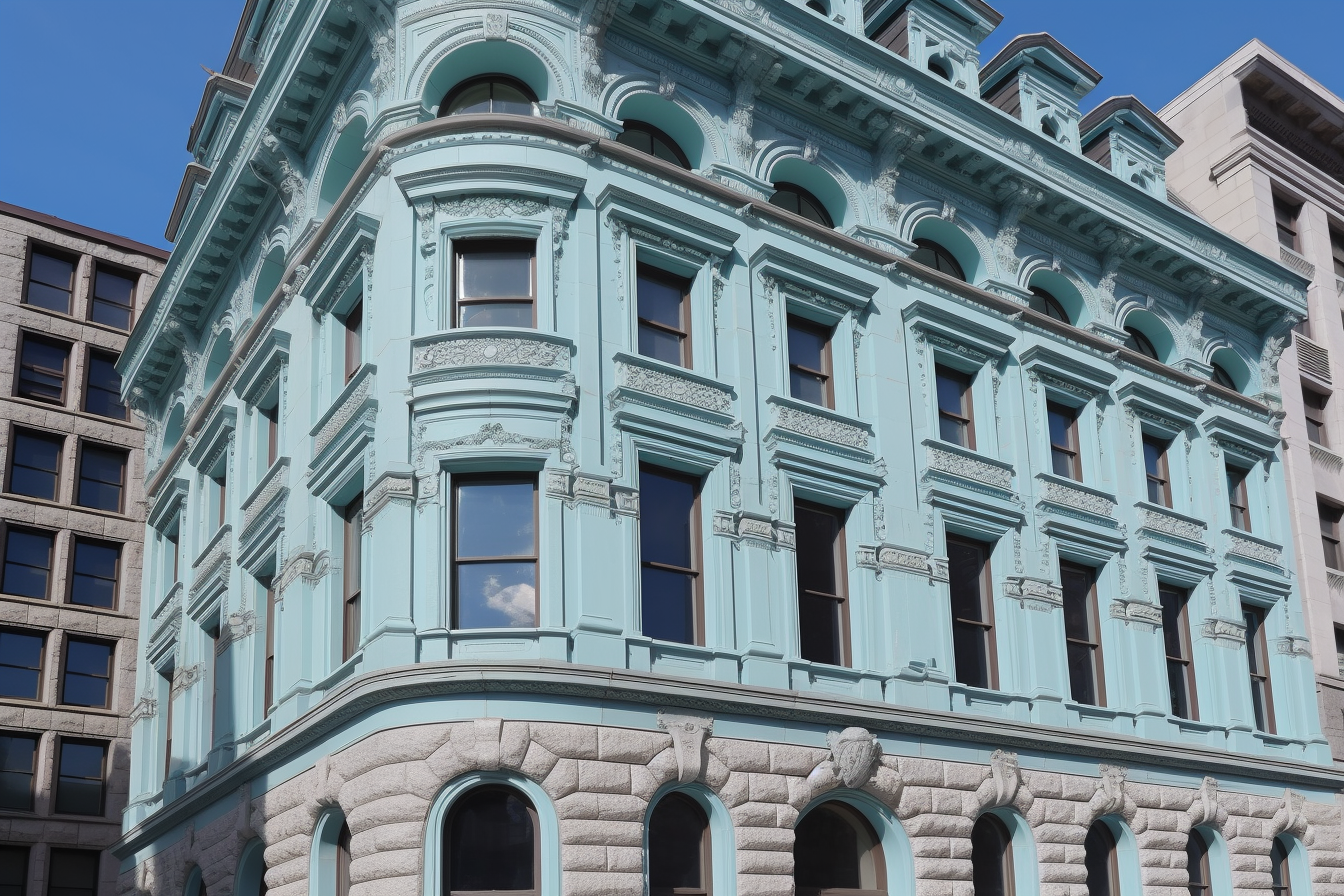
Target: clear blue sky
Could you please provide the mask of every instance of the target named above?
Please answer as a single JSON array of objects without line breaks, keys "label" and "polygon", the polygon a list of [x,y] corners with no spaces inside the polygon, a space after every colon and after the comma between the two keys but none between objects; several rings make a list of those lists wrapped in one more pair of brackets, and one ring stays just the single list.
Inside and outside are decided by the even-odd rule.
[{"label": "clear blue sky", "polygon": [[[188,154],[184,146],[205,79],[201,66],[222,67],[244,0],[237,0],[0,0],[0,82],[5,88],[0,106],[0,199],[159,246]],[[1336,93],[1344,96],[1344,0],[992,0],[1006,19],[982,48],[986,60],[1015,34],[1048,30],[1104,75],[1103,83],[1083,104],[1089,106],[1110,95],[1133,93],[1156,110],[1254,36],[1260,38]]]}]

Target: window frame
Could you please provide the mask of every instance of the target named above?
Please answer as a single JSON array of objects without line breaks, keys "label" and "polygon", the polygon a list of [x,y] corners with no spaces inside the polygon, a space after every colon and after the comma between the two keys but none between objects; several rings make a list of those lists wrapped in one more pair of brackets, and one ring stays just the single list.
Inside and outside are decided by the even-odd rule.
[{"label": "window frame", "polygon": [[[59,407],[64,407],[69,397],[68,390],[73,344],[64,340],[21,329],[20,332],[14,379],[14,397]],[[25,349],[30,343],[43,344],[53,347],[63,347],[64,355],[64,362],[58,374],[24,362]],[[25,381],[24,370],[30,370],[60,380],[60,394],[58,398],[48,398],[25,393],[23,387]]]},{"label": "window frame", "polygon": [[1072,324],[1069,314],[1057,297],[1048,290],[1038,285],[1030,285],[1028,291],[1032,297],[1040,302],[1041,308],[1032,307],[1033,303],[1029,299],[1029,307],[1038,312],[1050,318],[1068,324]]},{"label": "window frame", "polygon": [[364,494],[361,490],[340,511],[342,522],[342,601],[341,606],[342,662],[349,661],[359,652],[362,640],[362,604],[363,538]]},{"label": "window frame", "polygon": [[1291,896],[1292,891],[1291,872],[1289,850],[1283,839],[1284,834],[1273,839],[1269,856],[1271,881],[1270,890],[1271,896]]},{"label": "window frame", "polygon": [[[490,236],[465,236],[452,239],[452,272],[450,321],[452,330],[465,330],[485,327],[466,326],[461,323],[463,308],[473,305],[528,305],[531,310],[531,323],[526,329],[537,329],[540,297],[540,285],[538,279],[538,241],[535,237],[506,235]],[[465,279],[464,268],[464,257],[469,254],[470,247],[507,247],[513,245],[530,247],[529,278],[530,296],[463,297],[462,292]]]},{"label": "window frame", "polygon": [[[1162,607],[1164,651],[1169,692],[1174,691],[1173,683],[1178,681],[1181,689],[1180,698],[1184,703],[1187,711],[1183,716],[1174,705],[1168,708],[1172,717],[1189,721],[1199,721],[1197,681],[1189,619],[1189,604],[1193,595],[1189,589],[1158,581],[1159,603]],[[1176,629],[1175,635],[1180,653],[1174,656],[1170,651],[1166,630],[1169,616]],[[1178,678],[1172,679],[1173,666],[1179,667]],[[1176,605],[1174,609],[1168,609],[1168,597]]]},{"label": "window frame", "polygon": [[[461,794],[448,809],[440,832],[441,839],[443,896],[501,896],[506,893],[522,896],[541,896],[543,888],[542,833],[539,814],[532,799],[520,789],[506,784],[487,783],[470,788]],[[505,793],[519,799],[527,808],[533,836],[533,885],[530,889],[518,890],[451,890],[453,859],[450,832],[461,808],[469,799],[485,791],[496,791]]]},{"label": "window frame", "polygon": [[342,820],[342,825],[336,839],[334,853],[334,883],[336,896],[348,896],[352,883],[351,874],[352,852],[351,848],[352,834],[348,825],[348,821]]},{"label": "window frame", "polygon": [[971,834],[972,847],[971,858],[973,881],[978,869],[975,860],[975,849],[976,829],[984,825],[993,831],[997,840],[996,849],[999,855],[990,857],[997,865],[997,872],[1002,880],[1001,891],[1004,896],[1016,896],[1016,886],[1012,831],[1003,820],[991,812],[987,812],[980,815],[974,823]]},{"label": "window frame", "polygon": [[1252,532],[1252,520],[1249,509],[1249,481],[1251,470],[1227,462],[1225,469],[1229,495],[1228,504],[1231,527],[1247,533]]},{"label": "window frame", "polygon": [[795,839],[794,856],[797,848],[797,829],[807,818],[817,812],[822,811],[841,816],[845,823],[862,828],[872,843],[870,854],[873,859],[873,865],[875,889],[860,889],[802,886],[797,883],[798,868],[796,857],[793,876],[796,896],[888,896],[887,859],[880,834],[866,816],[854,806],[842,800],[830,799],[815,805],[794,823]]},{"label": "window frame", "polygon": [[[116,514],[125,515],[126,493],[129,482],[130,451],[124,447],[81,439],[78,448],[77,471],[75,483],[74,505],[82,508]],[[83,504],[80,499],[83,484],[86,480],[84,473],[84,466],[90,450],[109,454],[116,453],[121,457],[121,474],[117,484],[117,507],[112,509]],[[100,480],[87,479],[104,486],[114,484]]]},{"label": "window frame", "polygon": [[[706,642],[706,631],[704,585],[704,561],[701,494],[704,482],[703,477],[688,474],[641,460],[639,467],[641,491],[645,474],[681,482],[692,486],[693,495],[689,512],[689,530],[691,567],[683,568],[646,559],[643,540],[646,530],[646,516],[639,517],[640,557],[641,576],[645,568],[691,576],[693,581],[692,596],[693,607],[692,618],[692,640],[688,642],[673,641],[668,643],[685,643],[695,646],[704,646]],[[644,591],[641,581],[641,623],[643,618]]]},{"label": "window frame", "polygon": [[0,730],[0,739],[24,740],[31,743],[33,747],[32,756],[32,763],[27,772],[22,772],[15,769],[5,769],[0,766],[0,774],[26,774],[29,780],[28,797],[27,805],[22,807],[18,806],[3,807],[5,811],[32,813],[36,807],[37,783],[39,771],[39,762],[41,750],[41,735],[28,732],[5,730]]},{"label": "window frame", "polygon": [[[685,793],[677,791],[670,791],[662,796],[653,806],[649,813],[647,825],[648,841],[646,848],[646,860],[649,871],[649,885],[648,896],[713,896],[712,833],[708,813],[697,801]],[[653,828],[655,816],[669,801],[680,802],[692,807],[701,823],[699,848],[701,887],[658,887],[653,885],[653,851],[654,845]]]},{"label": "window frame", "polygon": [[31,697],[9,694],[0,694],[0,698],[7,700],[19,700],[36,703],[43,703],[43,686],[45,682],[45,672],[47,659],[48,637],[49,631],[31,628],[6,625],[0,627],[0,642],[6,634],[38,639],[39,643],[37,666],[22,666],[14,662],[8,662],[9,656],[8,652],[0,652],[0,668],[14,668],[36,673],[35,692]]},{"label": "window frame", "polygon": [[[616,136],[615,141],[659,160],[677,165],[686,170],[693,170],[689,159],[676,140],[662,130],[645,119],[621,119],[622,132]],[[667,159],[659,155],[652,149],[646,151],[639,147],[620,139],[628,133],[641,133],[650,137],[652,147],[654,140],[660,141],[667,146],[674,159]]]},{"label": "window frame", "polygon": [[[1141,443],[1143,447],[1151,446],[1158,449],[1155,470],[1149,469],[1147,453],[1144,450],[1145,500],[1153,504],[1173,510],[1173,501],[1171,489],[1171,474],[1167,455],[1171,445],[1171,440],[1144,432],[1142,436]],[[1153,501],[1153,491],[1155,484],[1160,490],[1161,501]]]},{"label": "window frame", "polygon": [[[1084,864],[1088,872],[1088,896],[1121,896],[1121,887],[1119,873],[1119,854],[1117,838],[1107,823],[1098,818],[1089,826],[1087,836],[1084,842],[1085,854]],[[1105,863],[1105,871],[1107,892],[1103,893],[1095,892],[1091,886],[1092,868],[1088,867],[1097,860],[1087,848],[1089,840],[1092,840],[1093,831],[1098,831],[1104,841],[1103,846],[1105,853],[1099,859]]]},{"label": "window frame", "polygon": [[[511,471],[505,470],[455,475],[452,477],[450,543],[450,583],[450,626],[453,631],[474,631],[479,629],[465,629],[460,626],[460,596],[458,585],[458,567],[465,563],[469,565],[494,562],[534,563],[535,600],[534,611],[535,629],[541,626],[540,614],[542,591],[540,552],[541,539],[540,486],[538,473],[531,471]],[[501,484],[519,484],[525,482],[531,484],[533,489],[533,551],[531,555],[499,555],[460,557],[458,553],[458,534],[462,522],[459,511],[459,488],[464,485]]]},{"label": "window frame", "polygon": [[1130,325],[1122,328],[1126,335],[1125,347],[1143,356],[1155,361],[1162,362],[1159,352],[1148,336],[1135,326]]},{"label": "window frame", "polygon": [[[53,814],[93,818],[100,818],[106,816],[107,804],[109,742],[103,740],[60,736],[58,740],[53,770],[52,793],[52,810]],[[63,775],[62,769],[65,747],[69,745],[86,746],[99,746],[102,750],[101,772],[99,779],[99,808],[97,813],[63,812],[59,810],[61,781],[65,779],[90,781],[94,779]]]},{"label": "window frame", "polygon": [[1277,193],[1271,195],[1275,224],[1277,241],[1280,246],[1300,254],[1301,250],[1300,217],[1303,203],[1288,199]]},{"label": "window frame", "polygon": [[[73,535],[65,593],[65,603],[74,606],[115,611],[120,606],[121,590],[121,575],[124,557],[125,543],[106,539],[80,535]],[[112,581],[112,604],[106,607],[96,604],[81,602],[74,600],[76,576],[84,576],[90,578],[103,578],[85,573],[78,573],[78,561],[79,547],[84,544],[116,547],[117,553],[116,567]]]},{"label": "window frame", "polygon": [[[1084,684],[1091,689],[1093,700],[1085,700],[1078,697],[1079,684],[1073,680],[1073,667],[1071,661],[1067,664],[1070,680],[1070,696],[1074,703],[1103,707],[1107,706],[1106,699],[1102,621],[1097,592],[1098,569],[1061,559],[1059,566],[1064,609],[1066,652],[1079,647],[1088,650],[1091,673],[1091,681]],[[1068,607],[1071,598],[1081,601],[1089,630],[1084,637],[1079,637],[1077,632],[1070,634]],[[1066,573],[1081,577],[1087,583],[1082,593],[1072,595],[1067,585]]]},{"label": "window frame", "polygon": [[[81,259],[80,253],[73,253],[29,240],[23,278],[23,293],[21,303],[48,313],[62,314],[68,317],[73,316],[75,294],[78,288]],[[32,260],[35,255],[41,255],[62,261],[71,265],[71,276],[68,290],[43,281],[36,281],[42,285],[52,287],[68,293],[67,306],[64,311],[29,302],[29,286],[33,282],[32,269]]]},{"label": "window frame", "polygon": [[[28,882],[31,866],[31,844],[9,843],[0,843],[0,856],[8,852],[14,860],[15,867],[21,867],[20,877],[17,884],[18,888],[18,896],[25,896],[28,892]],[[0,878],[0,887],[9,886]],[[5,863],[0,860],[0,867]]]},{"label": "window frame", "polygon": [[[1082,409],[1056,401],[1046,400],[1047,422],[1047,440],[1050,446],[1051,458],[1051,473],[1079,482],[1083,481],[1082,457],[1079,441],[1078,419]],[[1052,415],[1063,416],[1068,420],[1065,433],[1066,443],[1062,445],[1055,442],[1052,423]],[[1061,457],[1068,471],[1061,474],[1057,461]]]},{"label": "window frame", "polygon": [[[912,240],[916,248],[909,254],[909,260],[917,264],[921,264],[946,276],[951,277],[965,283],[970,282],[960,262],[946,246],[936,240],[924,237],[918,237]],[[922,249],[932,254],[934,263],[930,264],[915,257]]]},{"label": "window frame", "polygon": [[835,384],[832,341],[835,334],[835,324],[829,325],[812,320],[795,313],[786,313],[786,338],[785,342],[787,350],[789,332],[795,328],[822,337],[821,370],[815,370],[800,363],[794,358],[792,352],[788,352],[788,371],[790,379],[788,386],[788,393],[791,398],[811,404],[812,402],[795,394],[792,385],[792,373],[796,370],[821,380],[823,401],[817,405],[829,409],[835,409]]},{"label": "window frame", "polygon": [[1254,724],[1257,730],[1271,735],[1276,733],[1276,727],[1270,665],[1270,658],[1265,631],[1268,616],[1266,608],[1244,601],[1241,606],[1245,632],[1249,682]]},{"label": "window frame", "polygon": [[444,96],[440,102],[437,117],[445,117],[456,114],[518,114],[514,113],[497,112],[493,109],[494,99],[492,86],[490,101],[492,106],[490,112],[478,113],[460,113],[450,111],[453,101],[469,89],[481,83],[507,83],[525,96],[530,97],[530,103],[537,104],[540,100],[531,87],[521,80],[505,73],[493,72],[470,77],[453,86]]},{"label": "window frame", "polygon": [[[126,421],[129,413],[127,405],[120,401],[120,376],[115,390],[102,385],[95,385],[93,378],[95,360],[108,363],[114,367],[117,358],[114,354],[90,347],[86,362],[83,394],[81,398],[81,410],[85,413],[113,420]],[[119,417],[90,409],[89,396],[94,392],[114,394],[117,400],[112,403],[122,411]]]},{"label": "window frame", "polygon": [[[0,592],[7,596],[30,600],[51,601],[56,568],[57,532],[41,528],[10,524],[5,522],[0,525],[0,534],[3,534],[4,541],[0,548]],[[10,566],[9,553],[9,540],[15,532],[42,536],[50,540],[47,567],[36,567],[27,563],[17,563],[13,565],[34,568],[44,568],[46,572],[46,579],[43,597],[34,597],[7,591],[3,589],[6,570]]]},{"label": "window frame", "polygon": [[[114,692],[117,652],[117,641],[85,636],[67,632],[62,657],[59,681],[58,705],[79,707],[81,711],[92,709],[110,710],[114,708],[115,696]],[[107,673],[106,677],[84,673],[75,673],[87,677],[106,681],[106,702],[100,706],[67,702],[67,678],[71,674],[69,669],[70,647],[74,642],[108,647]]]},{"label": "window frame", "polygon": [[1330,443],[1327,412],[1330,395],[1318,391],[1303,384],[1302,388],[1303,398],[1303,412],[1308,442],[1329,448]]},{"label": "window frame", "polygon": [[[694,278],[675,273],[645,261],[637,261],[635,275],[635,305],[636,327],[635,350],[638,355],[663,363],[669,363],[687,370],[694,370],[692,315],[692,292],[694,288]],[[678,287],[681,295],[679,311],[681,329],[674,328],[655,320],[643,316],[640,299],[640,283],[646,279],[659,282],[665,285]],[[680,362],[668,362],[643,353],[639,348],[639,335],[645,327],[664,333],[675,334],[679,340]]]},{"label": "window frame", "polygon": [[[15,425],[10,429],[9,466],[6,472],[5,493],[37,500],[59,501],[61,489],[61,480],[65,458],[66,433],[56,433],[24,426]],[[26,437],[56,445],[56,469],[52,471],[55,481],[51,498],[14,491],[13,474],[16,467],[46,472],[30,464],[19,464],[18,442],[20,437]]]},{"label": "window frame", "polygon": [[1344,515],[1344,509],[1320,501],[1318,496],[1318,518],[1320,523],[1324,560],[1327,569],[1339,570],[1344,569],[1344,554],[1341,550],[1340,520]]},{"label": "window frame", "polygon": [[[93,860],[94,875],[91,887],[80,889],[87,889],[89,896],[97,896],[100,881],[99,876],[101,872],[101,853],[93,850],[70,848],[54,847],[50,850],[48,864],[48,892],[47,896],[51,896],[51,869],[58,867],[65,869],[71,868],[70,855],[83,855]],[[203,885],[196,896],[205,896]],[[68,892],[71,888],[61,888]]]},{"label": "window frame", "polygon": [[1189,833],[1185,850],[1187,859],[1186,866],[1188,877],[1188,888],[1190,896],[1212,896],[1211,864],[1209,860],[1210,846],[1203,834],[1193,828]]},{"label": "window frame", "polygon": [[348,384],[358,373],[363,365],[363,296],[361,293],[354,301],[351,306],[339,319],[343,331],[344,345],[343,353],[344,363],[344,382]]},{"label": "window frame", "polygon": [[[88,297],[87,320],[96,325],[128,333],[134,327],[136,301],[140,286],[140,272],[99,260],[95,262],[89,287]],[[110,275],[131,281],[132,286],[127,305],[98,296],[98,279],[100,274],[105,271]],[[114,306],[118,309],[124,309],[127,319],[126,327],[101,321],[95,319],[95,308],[100,304]]]},{"label": "window frame", "polygon": [[1334,274],[1339,279],[1344,279],[1344,229],[1332,222],[1328,228],[1328,235],[1330,244]]},{"label": "window frame", "polygon": [[[976,441],[973,391],[975,375],[941,363],[934,363],[934,400],[938,439],[971,451],[976,451]],[[960,384],[960,405],[959,414],[944,410],[939,399],[939,381],[945,379]],[[965,436],[964,442],[948,441],[942,437],[942,422],[945,419],[952,421]]]},{"label": "window frame", "polygon": [[279,404],[278,399],[274,404],[256,407],[258,417],[262,420],[265,434],[266,460],[265,470],[269,470],[279,458]]},{"label": "window frame", "polygon": [[[829,552],[837,594],[832,594],[804,589],[802,581],[802,564],[795,556],[796,574],[796,587],[800,625],[799,636],[799,657],[805,661],[848,668],[852,667],[852,653],[850,605],[846,559],[847,555],[845,529],[847,514],[842,509],[810,501],[795,498],[793,512],[795,527],[795,555],[800,554],[804,547],[797,535],[799,512],[829,516],[836,522],[836,536]],[[803,654],[801,626],[802,612],[801,602],[805,594],[833,601],[837,604],[836,613],[837,637],[839,648],[836,662],[813,659]]]},{"label": "window frame", "polygon": [[[959,685],[989,690],[999,690],[999,679],[997,641],[997,628],[995,619],[992,568],[993,544],[976,539],[949,532],[945,534],[945,545],[949,557],[948,602],[950,614],[955,680]],[[955,564],[951,562],[951,545],[956,545],[978,552],[980,569],[975,574],[978,583],[981,619],[975,620],[958,618],[953,597],[953,572]],[[987,672],[987,681],[984,685],[962,679],[965,670],[958,669],[955,660],[960,631],[966,631],[968,627],[980,630],[982,634],[977,641],[977,650],[983,650],[983,665]]]},{"label": "window frame", "polygon": [[[816,195],[799,184],[789,181],[777,181],[772,184],[772,192],[767,202],[771,205],[791,214],[796,215],[810,222],[833,230],[836,226],[830,211]],[[779,197],[788,195],[796,198],[798,207],[796,210],[775,201]],[[804,201],[814,209],[815,216],[807,214],[802,210]]]}]

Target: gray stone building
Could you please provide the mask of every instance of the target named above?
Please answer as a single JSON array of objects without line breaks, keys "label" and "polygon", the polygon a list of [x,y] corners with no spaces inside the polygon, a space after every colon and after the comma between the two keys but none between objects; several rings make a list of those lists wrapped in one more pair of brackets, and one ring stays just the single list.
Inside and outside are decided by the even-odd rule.
[{"label": "gray stone building", "polygon": [[0,585],[0,894],[110,894],[117,873],[115,862],[102,851],[117,838],[126,801],[142,556],[143,428],[120,400],[120,380],[114,368],[143,299],[152,291],[168,253],[147,245],[0,202]]}]

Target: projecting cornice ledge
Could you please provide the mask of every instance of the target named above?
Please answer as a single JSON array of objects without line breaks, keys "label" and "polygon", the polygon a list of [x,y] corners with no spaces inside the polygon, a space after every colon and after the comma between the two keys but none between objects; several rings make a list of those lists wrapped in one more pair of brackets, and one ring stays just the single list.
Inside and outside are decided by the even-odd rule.
[{"label": "projecting cornice ledge", "polygon": [[1254,768],[1255,775],[1279,786],[1292,785],[1331,790],[1344,789],[1344,769],[1167,743],[1158,751],[1145,739],[853,699],[817,692],[803,692],[556,662],[510,663],[470,663],[442,660],[378,671],[348,681],[329,694],[321,704],[260,746],[126,833],[111,851],[123,861],[216,801],[236,793],[238,788],[311,748],[338,750],[342,741],[332,733],[390,703],[458,697],[474,699],[485,693],[624,702],[659,709],[682,708],[715,715],[791,720],[806,725],[868,728],[881,736],[910,736],[978,743],[1035,754],[1057,754],[1139,766],[1165,766],[1241,780]]}]

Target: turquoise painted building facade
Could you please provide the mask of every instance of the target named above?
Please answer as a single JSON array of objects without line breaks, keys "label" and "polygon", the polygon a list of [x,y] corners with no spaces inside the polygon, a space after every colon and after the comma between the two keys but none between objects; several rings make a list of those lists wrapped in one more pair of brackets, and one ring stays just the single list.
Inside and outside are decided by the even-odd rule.
[{"label": "turquoise painted building facade", "polygon": [[1000,17],[978,0],[795,4],[779,0],[459,3],[249,2],[226,70],[206,90],[174,223],[177,248],[121,362],[128,400],[147,417],[149,507],[130,801],[120,855],[123,890],[150,893],[742,892],[1034,893],[1252,892],[1290,877],[1293,893],[1334,893],[1341,823],[1295,583],[1279,441],[1277,357],[1305,306],[1305,281],[1167,201],[1162,162],[1180,140],[1132,97],[1077,111],[1100,75],[1047,35],[1024,35],[982,66],[976,47]]}]

